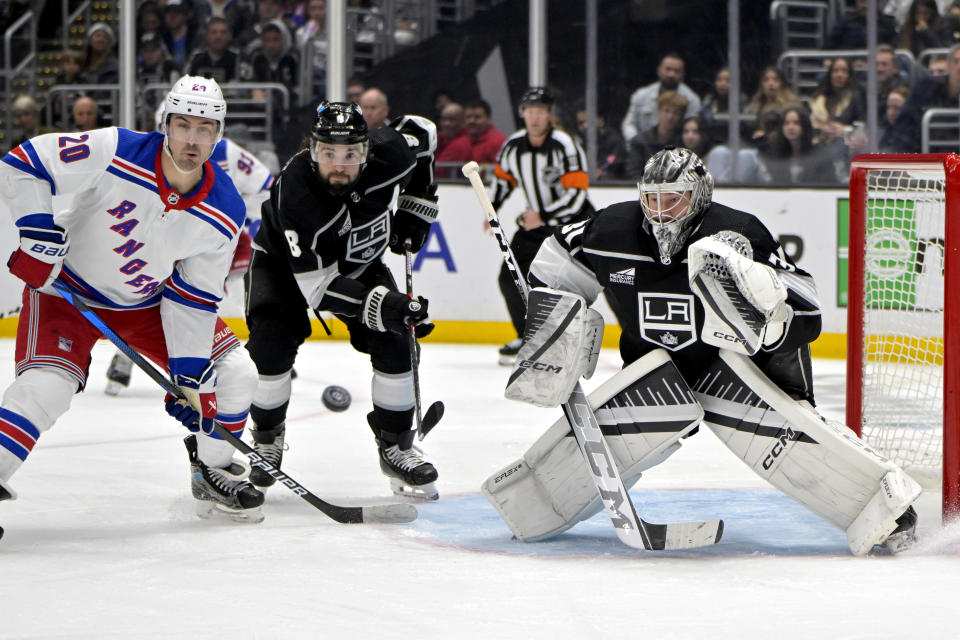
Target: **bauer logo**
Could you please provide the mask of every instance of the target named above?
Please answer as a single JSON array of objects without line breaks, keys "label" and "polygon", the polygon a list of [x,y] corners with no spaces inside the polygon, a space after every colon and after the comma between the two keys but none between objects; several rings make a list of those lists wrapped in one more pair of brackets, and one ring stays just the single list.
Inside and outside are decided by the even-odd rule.
[{"label": "bauer logo", "polygon": [[639,293],[639,319],[641,334],[645,340],[673,351],[681,349],[696,341],[696,331],[693,296],[692,294],[648,293]]}]

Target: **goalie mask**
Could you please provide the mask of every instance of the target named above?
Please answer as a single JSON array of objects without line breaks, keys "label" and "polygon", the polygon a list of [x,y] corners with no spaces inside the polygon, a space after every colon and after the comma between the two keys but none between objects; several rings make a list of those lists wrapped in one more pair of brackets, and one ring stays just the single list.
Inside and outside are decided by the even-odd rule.
[{"label": "goalie mask", "polygon": [[657,243],[662,264],[669,265],[673,256],[679,252],[711,203],[714,180],[697,155],[688,149],[680,147],[668,147],[653,155],[645,165],[639,188],[641,207],[645,216],[643,228],[653,235]]}]

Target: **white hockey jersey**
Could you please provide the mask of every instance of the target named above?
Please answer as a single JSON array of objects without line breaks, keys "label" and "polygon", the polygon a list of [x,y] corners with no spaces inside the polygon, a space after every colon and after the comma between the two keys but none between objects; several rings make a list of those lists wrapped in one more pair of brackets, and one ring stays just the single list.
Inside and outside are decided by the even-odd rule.
[{"label": "white hockey jersey", "polygon": [[57,217],[57,223],[69,230],[70,246],[59,277],[92,306],[113,309],[132,309],[159,305],[170,361],[170,374],[197,375],[210,358],[216,315],[240,230],[244,224],[245,206],[236,188],[220,167],[208,160],[200,185],[192,193],[181,195],[172,190],[163,177],[160,158],[163,134],[141,133],[114,127],[82,133],[42,135],[27,141],[6,155],[0,165],[0,194],[6,200],[17,225],[48,226],[53,224],[52,195],[74,195],[71,210]]},{"label": "white hockey jersey", "polygon": [[268,198],[274,177],[266,165],[257,159],[255,155],[228,138],[223,138],[215,147],[211,160],[219,165],[233,181],[246,206],[246,225],[250,231],[251,237],[255,235],[261,218],[260,209],[262,202]]}]

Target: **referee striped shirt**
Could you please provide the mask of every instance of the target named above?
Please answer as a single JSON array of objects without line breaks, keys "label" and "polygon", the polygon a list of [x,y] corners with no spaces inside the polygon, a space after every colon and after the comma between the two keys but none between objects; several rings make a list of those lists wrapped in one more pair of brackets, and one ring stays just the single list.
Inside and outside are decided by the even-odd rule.
[{"label": "referee striped shirt", "polygon": [[593,211],[587,198],[588,178],[585,152],[568,133],[551,128],[543,144],[538,147],[531,146],[525,129],[521,129],[509,137],[500,150],[494,173],[492,202],[495,209],[499,209],[513,190],[518,187],[522,189],[529,208],[539,212],[546,224],[553,226],[561,226],[575,219],[586,209]]}]

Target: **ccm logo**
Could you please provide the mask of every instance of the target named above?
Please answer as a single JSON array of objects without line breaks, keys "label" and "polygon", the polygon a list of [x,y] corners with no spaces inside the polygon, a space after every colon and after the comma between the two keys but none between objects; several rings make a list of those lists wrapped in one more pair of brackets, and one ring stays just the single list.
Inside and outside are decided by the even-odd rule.
[{"label": "ccm logo", "polygon": [[520,369],[528,369],[528,368],[539,371],[558,373],[562,371],[563,367],[540,362],[536,362],[527,360],[523,360],[519,364]]},{"label": "ccm logo", "polygon": [[788,442],[796,437],[796,433],[788,426],[785,431],[778,438],[771,451],[764,459],[762,465],[764,470],[768,470],[773,465],[774,461],[784,450]]},{"label": "ccm logo", "polygon": [[741,339],[733,335],[727,334],[717,331],[715,331],[713,335],[714,337],[725,341],[738,343],[745,344],[744,340]]}]

